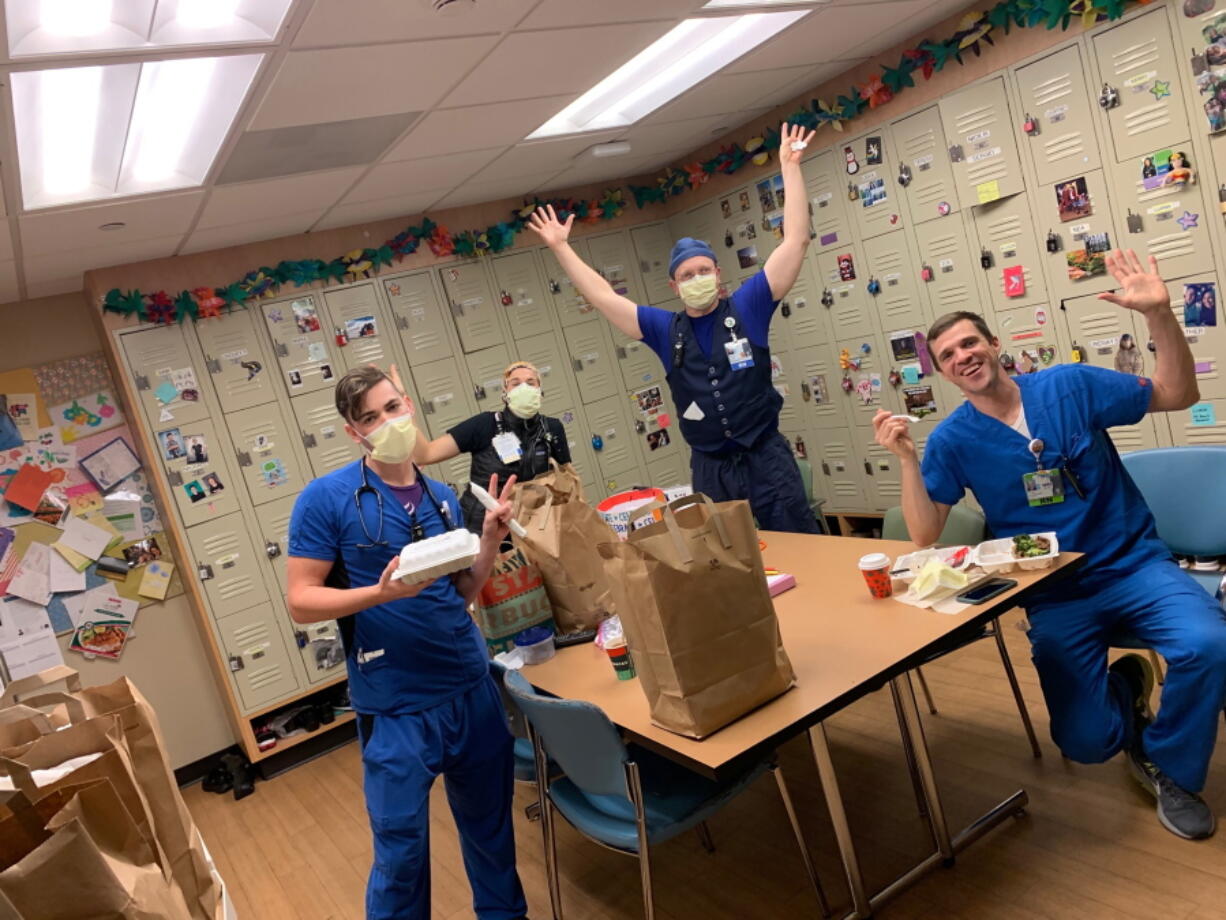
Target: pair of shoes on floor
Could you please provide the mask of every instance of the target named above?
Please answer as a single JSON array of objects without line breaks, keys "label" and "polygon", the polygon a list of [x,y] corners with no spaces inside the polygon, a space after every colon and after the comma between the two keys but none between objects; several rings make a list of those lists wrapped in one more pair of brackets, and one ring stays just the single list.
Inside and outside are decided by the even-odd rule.
[{"label": "pair of shoes on floor", "polygon": [[1141,655],[1126,654],[1112,664],[1109,670],[1121,677],[1127,686],[1132,703],[1132,723],[1129,727],[1126,754],[1130,771],[1139,784],[1155,798],[1159,821],[1172,833],[1185,839],[1203,839],[1212,835],[1216,827],[1216,817],[1200,796],[1181,787],[1148,758],[1144,750],[1143,732],[1153,719],[1149,703],[1154,684],[1154,674],[1149,661]]},{"label": "pair of shoes on floor", "polygon": [[232,790],[235,800],[239,800],[254,792],[255,770],[247,758],[237,753],[228,753],[221,756],[222,762],[207,774],[202,783],[202,788],[208,792],[223,794]]}]

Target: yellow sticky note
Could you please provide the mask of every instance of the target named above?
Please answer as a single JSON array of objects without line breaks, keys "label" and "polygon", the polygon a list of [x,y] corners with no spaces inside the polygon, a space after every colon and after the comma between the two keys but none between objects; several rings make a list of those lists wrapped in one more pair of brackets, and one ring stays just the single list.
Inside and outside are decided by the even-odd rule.
[{"label": "yellow sticky note", "polygon": [[80,572],[85,570],[94,560],[93,560],[58,541],[50,545],[68,562],[75,571]]},{"label": "yellow sticky note", "polygon": [[159,600],[165,599],[174,567],[172,563],[156,560],[147,564],[138,591],[140,595]]},{"label": "yellow sticky note", "polygon": [[989,203],[1001,198],[998,179],[985,182],[979,183],[976,188],[978,203],[983,204]]}]

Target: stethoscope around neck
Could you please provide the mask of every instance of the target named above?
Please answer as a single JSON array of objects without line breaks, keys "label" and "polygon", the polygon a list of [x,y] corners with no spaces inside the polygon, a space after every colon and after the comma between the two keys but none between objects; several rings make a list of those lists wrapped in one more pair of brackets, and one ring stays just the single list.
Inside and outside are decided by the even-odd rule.
[{"label": "stethoscope around neck", "polygon": [[[389,541],[383,539],[384,517],[383,497],[380,491],[369,483],[367,476],[367,464],[364,456],[360,462],[361,483],[355,491],[353,496],[358,519],[367,543],[356,543],[357,549],[372,549],[376,547],[390,546]],[[414,463],[413,467],[426,495],[449,529],[454,529],[455,525],[451,519],[450,508],[445,504],[441,504],[433,494],[428,481]],[[367,493],[374,494],[378,517],[376,533],[372,536],[366,522],[362,508],[362,496]],[[406,510],[410,519],[410,542],[417,542],[425,538],[424,528],[418,520],[416,509],[410,512]]]}]

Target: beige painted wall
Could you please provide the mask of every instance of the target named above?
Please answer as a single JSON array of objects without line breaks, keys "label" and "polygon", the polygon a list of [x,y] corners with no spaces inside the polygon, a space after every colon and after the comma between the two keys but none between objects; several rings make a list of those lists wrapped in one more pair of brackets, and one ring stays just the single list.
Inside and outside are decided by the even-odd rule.
[{"label": "beige painted wall", "polygon": [[[119,662],[91,661],[67,651],[68,636],[59,637],[66,662],[79,670],[86,685],[106,683],[126,674],[150,700],[159,714],[173,766],[177,768],[235,743],[217,687],[210,670],[196,622],[185,595],[143,608],[137,619],[136,634]],[[102,345],[82,294],[77,293],[0,306],[0,372],[102,351]]]}]

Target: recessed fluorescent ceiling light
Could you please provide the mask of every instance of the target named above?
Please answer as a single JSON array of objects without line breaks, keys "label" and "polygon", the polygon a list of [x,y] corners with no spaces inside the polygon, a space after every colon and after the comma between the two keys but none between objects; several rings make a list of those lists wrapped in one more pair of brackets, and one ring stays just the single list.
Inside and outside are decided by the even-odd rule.
[{"label": "recessed fluorescent ceiling light", "polygon": [[16,59],[57,54],[126,49],[141,49],[203,44],[273,42],[293,0],[4,0],[10,55]]},{"label": "recessed fluorescent ceiling light", "polygon": [[632,124],[805,16],[808,11],[802,10],[738,16],[686,19],[529,135],[531,139],[620,127]]},{"label": "recessed fluorescent ceiling light", "polygon": [[252,54],[34,71],[20,71],[10,74],[24,208],[30,209],[201,185],[249,89],[263,55]]}]

